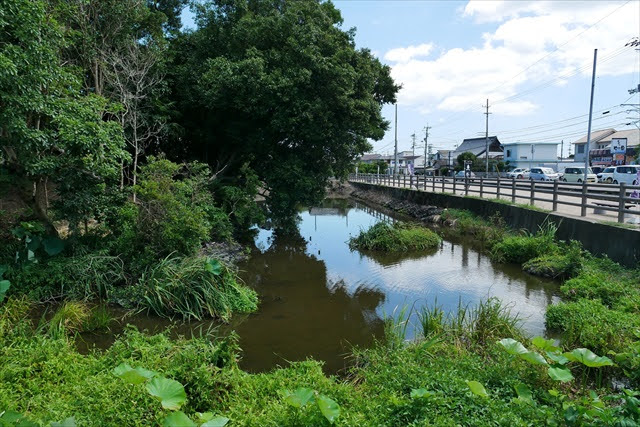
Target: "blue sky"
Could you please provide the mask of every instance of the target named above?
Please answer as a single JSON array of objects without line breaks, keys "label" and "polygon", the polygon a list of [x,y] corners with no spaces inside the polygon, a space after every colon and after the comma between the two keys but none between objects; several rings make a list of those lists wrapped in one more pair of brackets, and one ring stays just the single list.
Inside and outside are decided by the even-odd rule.
[{"label": "blue sky", "polygon": [[[593,129],[613,127],[619,130],[635,128],[627,117],[639,118],[636,112],[628,113],[622,103],[640,103],[640,94],[632,96],[627,91],[640,84],[640,51],[623,45],[640,34],[640,1],[433,1],[337,0],[333,2],[344,18],[343,30],[356,27],[357,48],[369,48],[382,62],[391,66],[394,79],[403,86],[398,98],[398,150],[411,150],[411,134],[416,133],[419,146],[423,146],[425,125],[431,127],[429,141],[436,149],[451,149],[464,139],[484,135],[485,119],[483,105],[489,98],[489,135],[497,135],[502,143],[515,141],[558,142],[564,138],[565,156],[571,143],[587,133],[593,49],[598,48]],[[382,141],[373,142],[375,152],[392,153],[394,142],[394,107],[386,106],[382,113],[392,124]],[[191,23],[187,14],[185,24]]]}]

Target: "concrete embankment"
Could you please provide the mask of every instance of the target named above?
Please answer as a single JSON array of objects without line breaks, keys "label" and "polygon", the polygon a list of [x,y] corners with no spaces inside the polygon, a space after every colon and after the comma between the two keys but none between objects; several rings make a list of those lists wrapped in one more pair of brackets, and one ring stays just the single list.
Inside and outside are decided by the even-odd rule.
[{"label": "concrete embankment", "polygon": [[435,206],[445,208],[464,209],[486,218],[498,212],[508,226],[515,229],[524,229],[534,234],[547,220],[556,224],[558,228],[556,236],[559,240],[576,240],[581,242],[584,248],[593,254],[599,256],[605,255],[615,261],[628,267],[636,267],[640,258],[640,231],[607,225],[583,219],[578,219],[557,214],[536,211],[513,205],[498,203],[488,200],[479,199],[439,193],[431,193],[399,188],[381,187],[365,183],[350,183],[356,190],[360,191],[377,193],[394,199],[408,201],[418,205]]}]

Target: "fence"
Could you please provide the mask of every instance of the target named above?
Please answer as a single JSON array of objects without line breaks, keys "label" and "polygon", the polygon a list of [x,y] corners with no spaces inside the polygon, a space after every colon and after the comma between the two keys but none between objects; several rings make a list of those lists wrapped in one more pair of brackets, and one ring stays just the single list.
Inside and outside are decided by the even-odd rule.
[{"label": "fence", "polygon": [[636,223],[640,222],[640,186],[633,186],[625,184],[581,183],[570,183],[555,181],[539,181],[503,178],[462,178],[401,175],[357,174],[350,174],[349,181],[361,182],[383,186],[414,189],[420,191],[427,191],[479,197],[510,201],[514,204],[525,199],[530,205],[570,214],[587,216],[589,209],[593,209],[593,214],[598,215],[617,214],[617,222],[622,223],[626,221]]}]

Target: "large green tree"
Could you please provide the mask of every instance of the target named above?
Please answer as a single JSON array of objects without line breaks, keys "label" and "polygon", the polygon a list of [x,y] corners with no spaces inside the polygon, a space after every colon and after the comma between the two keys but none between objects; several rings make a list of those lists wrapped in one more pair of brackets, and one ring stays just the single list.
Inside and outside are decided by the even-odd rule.
[{"label": "large green tree", "polygon": [[342,176],[349,171],[355,158],[369,148],[368,139],[381,139],[388,125],[381,115],[381,105],[394,102],[398,86],[394,84],[388,67],[383,65],[366,49],[356,49],[353,30],[343,31],[341,14],[331,3],[314,0],[215,0],[201,5],[197,12],[198,29],[180,36],[174,45],[176,60],[171,78],[181,117],[180,123],[184,131],[167,149],[177,155],[195,155],[222,169],[225,165],[231,170],[248,162],[263,183],[269,207],[275,216],[283,217],[292,213],[297,203],[314,203],[322,198],[327,179],[333,175]]},{"label": "large green tree", "polygon": [[123,150],[122,129],[118,122],[103,119],[113,109],[105,98],[84,92],[76,68],[66,65],[61,53],[67,47],[64,27],[54,17],[50,3],[40,0],[0,0],[0,147],[2,159],[16,183],[25,202],[32,206],[35,215],[51,226],[47,195],[48,182],[57,184],[58,194],[64,198],[65,218],[78,222],[95,216],[103,201],[102,194],[109,180],[117,177],[120,163],[127,153]]}]

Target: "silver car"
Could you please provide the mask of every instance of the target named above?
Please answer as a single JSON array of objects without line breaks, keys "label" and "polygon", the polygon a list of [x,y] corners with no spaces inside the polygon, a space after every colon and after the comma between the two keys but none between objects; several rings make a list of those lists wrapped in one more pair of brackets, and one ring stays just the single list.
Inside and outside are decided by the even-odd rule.
[{"label": "silver car", "polygon": [[507,178],[524,179],[529,178],[530,170],[527,168],[517,168],[507,174]]},{"label": "silver car", "polygon": [[531,168],[529,178],[531,180],[550,181],[554,181],[559,179],[560,175],[551,168],[544,168],[538,167],[540,168]]}]

